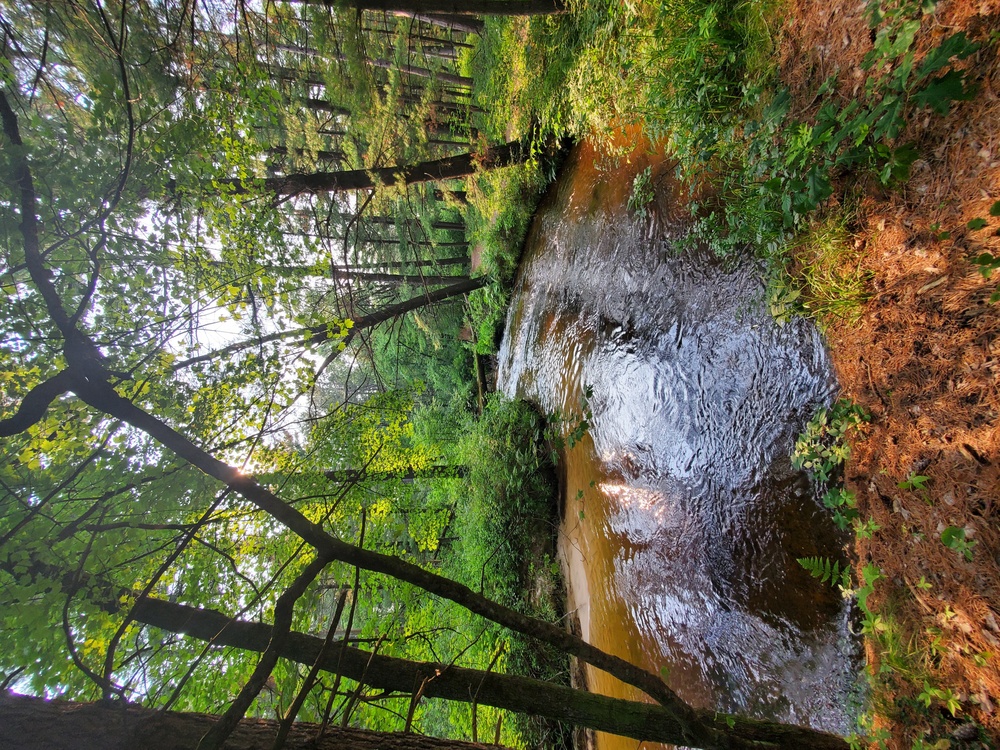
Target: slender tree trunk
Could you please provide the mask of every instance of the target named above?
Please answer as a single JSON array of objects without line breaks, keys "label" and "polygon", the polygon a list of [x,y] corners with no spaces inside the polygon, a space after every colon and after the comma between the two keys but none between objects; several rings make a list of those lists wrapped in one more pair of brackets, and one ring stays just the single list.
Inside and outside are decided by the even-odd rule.
[{"label": "slender tree trunk", "polygon": [[[367,58],[366,62],[373,67],[388,70],[396,70],[418,78],[434,79],[444,83],[467,88],[472,87],[472,78],[442,71],[438,71],[418,66],[405,65],[399,65],[392,60]],[[326,85],[323,77],[312,71],[303,70],[299,71],[281,66],[271,66],[282,79],[292,81],[299,81],[315,85]],[[326,54],[326,59],[339,62],[348,62],[347,56],[338,54]],[[302,54],[308,54],[309,50],[302,50]]]},{"label": "slender tree trunk", "polygon": [[407,274],[360,270],[353,267],[332,266],[320,264],[305,266],[254,265],[244,269],[238,269],[230,263],[223,261],[208,261],[208,265],[223,271],[230,270],[228,276],[238,282],[242,278],[246,279],[246,271],[260,270],[271,275],[287,279],[302,279],[308,277],[341,279],[347,281],[371,282],[397,286],[408,285],[449,285],[468,281],[470,277],[463,275]]},{"label": "slender tree trunk", "polygon": [[[477,277],[387,306],[370,314],[357,317],[353,319],[354,324],[348,335],[348,341],[360,330],[366,329],[416,309],[480,288],[486,284],[487,277]],[[308,343],[320,343],[330,338],[331,327],[339,329],[339,323],[324,323],[316,326],[282,331],[238,342],[206,354],[190,358],[174,364],[172,370],[177,371],[197,364],[233,354],[279,340],[294,339],[304,340]]]},{"label": "slender tree trunk", "polygon": [[[376,264],[370,267],[375,268],[399,268],[418,267],[460,265],[464,265],[468,263],[469,259],[467,255],[446,258],[406,261],[398,261]],[[445,243],[440,245],[436,245],[437,247],[468,248],[467,243]],[[408,243],[409,246],[432,246],[431,243]]]},{"label": "slender tree trunk", "polygon": [[529,157],[529,150],[519,140],[488,149],[483,155],[468,153],[413,164],[377,168],[327,172],[298,173],[255,180],[234,179],[220,181],[232,186],[236,193],[245,193],[256,187],[279,196],[291,196],[306,193],[323,193],[372,189],[380,185],[411,184],[460,178],[474,173],[479,166],[488,168],[507,166],[523,162]]},{"label": "slender tree trunk", "polygon": [[[351,5],[361,10],[368,10],[412,14],[432,14],[443,17],[454,16],[472,16],[495,15],[507,16],[530,15],[543,15],[564,12],[565,4],[559,0],[352,0]],[[290,0],[291,2],[332,6],[333,0]]]},{"label": "slender tree trunk", "polygon": [[[394,226],[398,224],[406,225],[418,228],[422,226],[418,220],[412,219],[400,219],[394,216],[363,216],[360,222],[364,223],[385,226]],[[430,228],[438,230],[463,230],[467,227],[464,221],[450,221],[438,220],[431,223]]]},{"label": "slender tree trunk", "polygon": [[421,51],[424,56],[453,62],[458,59],[458,54],[455,46],[428,46],[421,46]]},{"label": "slender tree trunk", "polygon": [[326,477],[332,481],[340,483],[355,483],[363,481],[375,481],[398,480],[409,483],[417,479],[435,479],[446,478],[450,479],[463,477],[467,475],[467,467],[460,465],[436,465],[417,469],[410,468],[396,471],[370,471],[362,469],[348,469],[328,470],[323,472]]},{"label": "slender tree trunk", "polygon": [[[0,746],[7,750],[194,750],[219,717],[204,714],[163,712],[126,704],[76,703],[3,693],[0,697]],[[333,725],[326,726],[321,737],[318,724],[295,723],[282,747],[288,750],[494,750],[498,747],[406,733],[386,733]],[[224,746],[228,750],[272,750],[280,726],[276,720],[246,719],[241,721]]]},{"label": "slender tree trunk", "polygon": [[268,149],[268,153],[274,156],[285,156],[292,154],[299,156],[313,155],[318,159],[322,159],[335,162],[338,165],[347,159],[343,151],[319,150],[314,152],[303,149],[290,149],[284,146],[274,146]]},{"label": "slender tree trunk", "polygon": [[[468,261],[467,255],[460,258],[432,259],[417,261],[401,261],[398,265],[390,264],[373,264],[369,267],[398,267],[410,265],[420,265],[424,266],[438,264],[442,265],[457,264],[463,260]],[[467,242],[447,242],[439,243],[428,241],[406,241],[406,247],[428,247],[458,249],[467,249],[469,246]],[[359,239],[359,244],[382,245],[400,245],[404,241],[399,238],[385,238],[376,237]],[[361,266],[354,266],[361,269]]]},{"label": "slender tree trunk", "polygon": [[357,271],[350,268],[338,268],[333,268],[333,278],[357,281],[365,281],[400,286],[404,284],[417,285],[433,285],[452,284],[469,281],[470,277],[466,276],[458,276],[407,274],[399,274],[375,272]]},{"label": "slender tree trunk", "polygon": [[457,14],[450,15],[421,13],[405,10],[391,11],[396,15],[407,17],[444,28],[469,34],[481,34],[484,29],[484,23],[480,20]]},{"label": "slender tree trunk", "polygon": [[[470,49],[475,45],[443,37],[434,36],[416,32],[408,34],[408,39],[419,43],[423,46],[432,45],[437,45],[447,47],[460,47]],[[378,27],[369,25],[363,25],[363,30],[370,33],[379,34],[391,39],[395,38],[397,34],[395,29],[382,26]]]}]

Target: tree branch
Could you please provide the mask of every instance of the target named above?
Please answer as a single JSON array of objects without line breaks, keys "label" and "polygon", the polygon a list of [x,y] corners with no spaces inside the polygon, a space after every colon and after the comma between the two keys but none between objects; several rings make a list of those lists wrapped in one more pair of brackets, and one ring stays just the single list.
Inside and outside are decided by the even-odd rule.
[{"label": "tree branch", "polygon": [[[667,708],[653,704],[611,698],[533,679],[442,664],[412,661],[373,653],[351,647],[328,649],[320,638],[292,631],[283,645],[280,656],[302,664],[319,664],[321,670],[337,673],[376,689],[411,695],[423,684],[425,696],[468,703],[475,693],[479,703],[642,740],[687,744],[685,728]],[[261,652],[271,643],[271,625],[255,623],[232,619],[217,611],[197,608],[156,599],[145,599],[137,602],[131,616],[138,622],[225,646]],[[847,742],[834,735],[812,729],[764,722],[702,710],[695,713],[700,721],[718,728],[720,734],[695,747],[740,749],[847,750]]]},{"label": "tree branch", "polygon": [[268,645],[251,676],[226,711],[199,742],[198,750],[218,750],[237,726],[264,685],[274,668],[285,644],[289,638],[295,602],[304,594],[306,589],[329,562],[329,558],[320,554],[305,568],[279,597],[275,606],[274,623]]},{"label": "tree branch", "polygon": [[63,370],[52,377],[36,385],[26,394],[14,416],[0,420],[0,437],[9,437],[25,431],[33,425],[41,421],[50,404],[57,398],[71,389],[73,377],[69,370]]}]

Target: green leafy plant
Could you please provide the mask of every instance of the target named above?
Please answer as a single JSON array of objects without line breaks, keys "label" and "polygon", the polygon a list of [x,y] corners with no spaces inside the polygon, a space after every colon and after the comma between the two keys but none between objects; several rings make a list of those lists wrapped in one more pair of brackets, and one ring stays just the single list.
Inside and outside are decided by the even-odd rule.
[{"label": "green leafy plant", "polygon": [[592,423],[593,415],[588,403],[593,395],[593,387],[587,384],[580,398],[580,412],[565,414],[558,410],[548,414],[544,437],[552,447],[550,455],[553,463],[558,463],[558,452],[566,448],[572,449],[586,434]]},{"label": "green leafy plant", "polygon": [[940,701],[953,717],[961,710],[961,704],[956,695],[948,688],[941,688],[933,687],[925,680],[923,684],[923,691],[919,694],[917,699],[925,705],[929,709],[933,702]]},{"label": "green leafy plant", "polygon": [[972,261],[978,268],[983,277],[989,279],[994,270],[1000,269],[1000,257],[987,253],[982,253],[974,258]]},{"label": "green leafy plant", "polygon": [[627,203],[627,209],[640,218],[645,218],[647,214],[647,206],[654,200],[654,193],[651,178],[651,167],[647,166],[644,170],[640,171],[634,178],[631,193]]},{"label": "green leafy plant", "polygon": [[872,172],[886,187],[906,180],[918,154],[913,144],[896,142],[914,111],[924,108],[946,115],[953,102],[972,98],[975,89],[966,82],[964,71],[950,68],[952,61],[965,59],[978,48],[960,32],[946,38],[917,62],[914,45],[923,9],[908,3],[890,8],[878,3],[871,19],[876,43],[861,65],[869,77],[861,93],[844,106],[835,91],[836,81],[832,76],[817,91],[818,108],[811,122],[791,118],[791,95],[781,88],[772,94],[745,86],[742,101],[749,111],[760,114],[738,125],[728,121],[723,128],[708,120],[698,125],[700,137],[687,139],[704,144],[701,149],[690,149],[684,165],[693,175],[722,153],[736,157],[739,166],[723,177],[724,208],[713,210],[695,224],[694,235],[725,255],[751,244],[772,259],[784,257],[790,240],[833,193],[833,178],[848,171]]},{"label": "green leafy plant", "polygon": [[831,560],[830,558],[817,556],[797,559],[798,564],[810,573],[813,577],[817,578],[822,582],[837,586],[846,591],[851,589],[850,572],[850,565],[841,566],[839,562]]},{"label": "green leafy plant", "polygon": [[926,485],[929,480],[928,476],[919,475],[914,472],[910,472],[906,479],[898,483],[897,485],[900,489],[911,490],[922,490],[926,489]]},{"label": "green leafy plant", "polygon": [[792,466],[797,469],[806,469],[819,481],[823,483],[829,482],[834,472],[850,455],[850,447],[846,439],[848,432],[871,418],[863,408],[845,399],[840,399],[829,408],[821,407],[807,425],[796,441],[792,458]]},{"label": "green leafy plant", "polygon": [[941,542],[947,547],[964,556],[966,560],[971,562],[973,559],[973,553],[972,548],[978,543],[974,540],[967,539],[966,532],[963,527],[949,526],[941,532]]},{"label": "green leafy plant", "polygon": [[867,563],[861,569],[861,585],[854,591],[859,607],[865,615],[866,619],[874,616],[874,614],[867,604],[868,597],[874,592],[874,587],[875,583],[883,578],[881,570],[875,565],[871,563]]},{"label": "green leafy plant", "polygon": [[860,519],[856,519],[853,525],[853,529],[856,536],[860,539],[870,539],[876,531],[880,530],[881,526],[877,524],[873,518],[869,518],[862,522]]},{"label": "green leafy plant", "polygon": [[[1000,257],[989,252],[983,252],[970,260],[978,269],[984,279],[989,279],[994,271],[1000,268]],[[967,223],[967,229],[974,232],[984,229],[989,226],[988,220],[982,217],[975,217]],[[995,218],[1000,216],[1000,201],[995,201],[989,209],[989,215]],[[990,304],[1000,302],[1000,286],[989,297]],[[1000,235],[1000,229],[995,234]]]},{"label": "green leafy plant", "polygon": [[860,517],[856,507],[856,494],[842,487],[834,487],[827,490],[822,499],[824,506],[833,511],[833,519],[838,528],[845,530]]}]

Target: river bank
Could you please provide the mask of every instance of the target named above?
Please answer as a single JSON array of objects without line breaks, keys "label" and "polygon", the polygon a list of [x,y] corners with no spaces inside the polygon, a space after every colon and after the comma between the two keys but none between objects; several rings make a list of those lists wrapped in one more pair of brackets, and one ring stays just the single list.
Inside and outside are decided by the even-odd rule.
[{"label": "river bank", "polygon": [[[854,548],[857,561],[878,566],[883,576],[870,601],[880,617],[880,627],[866,636],[867,663],[874,683],[874,735],[885,736],[888,747],[907,749],[945,737],[956,747],[975,747],[978,735],[1000,743],[1000,719],[996,706],[1000,693],[1000,536],[997,525],[1000,461],[1000,310],[988,300],[997,286],[971,261],[984,252],[998,253],[998,218],[989,213],[1000,195],[1000,84],[993,48],[985,44],[966,66],[978,85],[972,100],[955,103],[946,116],[916,117],[899,139],[914,143],[920,156],[901,190],[887,191],[875,185],[843,185],[834,197],[837,207],[848,216],[852,250],[843,263],[867,279],[870,297],[855,320],[829,320],[825,334],[843,392],[873,414],[846,468],[847,485],[857,494],[859,511],[879,527],[869,539],[858,538]],[[816,81],[837,73],[847,93],[863,83],[860,65],[871,47],[864,8],[856,4],[796,0],[783,31],[782,79],[791,87],[799,107],[808,107]],[[964,31],[973,39],[993,39],[1000,29],[996,3],[941,2],[935,18],[939,26],[922,40],[922,52],[947,32]]]}]

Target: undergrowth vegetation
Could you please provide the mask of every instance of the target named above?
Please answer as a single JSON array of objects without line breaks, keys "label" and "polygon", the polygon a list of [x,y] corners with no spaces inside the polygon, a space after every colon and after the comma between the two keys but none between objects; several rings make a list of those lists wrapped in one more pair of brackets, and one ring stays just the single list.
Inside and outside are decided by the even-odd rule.
[{"label": "undergrowth vegetation", "polygon": [[[555,557],[555,539],[558,522],[557,484],[546,436],[546,418],[528,403],[493,394],[481,416],[458,441],[455,458],[467,468],[466,478],[445,488],[451,495],[449,502],[455,513],[450,535],[455,540],[444,562],[447,574],[503,604],[554,623],[561,615],[561,576]],[[566,658],[552,648],[496,626],[490,626],[489,637],[477,638],[466,657],[487,667],[507,669],[538,678],[569,685]],[[510,714],[504,742],[522,747],[561,747],[569,740],[564,728],[537,718]],[[464,612],[469,631],[475,630],[474,617]]]},{"label": "undergrowth vegetation", "polygon": [[475,331],[474,348],[478,354],[491,354],[496,351],[505,317],[516,270],[532,215],[545,187],[553,176],[537,157],[522,165],[482,172],[470,184],[468,209],[466,213],[467,235],[478,270],[492,278],[489,285],[470,294],[468,313],[471,327]]},{"label": "undergrowth vegetation", "polygon": [[[861,66],[867,81],[858,97],[839,92],[836,76],[822,82],[808,111],[793,110],[793,98],[776,77],[775,38],[780,26],[780,4],[775,0],[737,1],[675,0],[657,5],[580,0],[567,16],[524,19],[489,19],[483,45],[472,60],[480,101],[499,102],[482,126],[491,137],[504,137],[512,127],[538,126],[536,132],[585,134],[598,140],[624,125],[640,121],[654,139],[666,139],[684,177],[703,187],[704,199],[692,206],[696,217],[691,237],[722,254],[754,252],[782,267],[793,256],[797,236],[810,227],[833,193],[835,183],[851,174],[891,188],[905,180],[918,153],[912,143],[898,141],[910,119],[925,112],[946,114],[953,102],[973,97],[976,89],[966,81],[961,62],[978,49],[962,32],[952,33],[918,56],[915,42],[924,16],[934,10],[934,3],[909,0],[872,0],[867,11],[875,44]],[[847,298],[858,299],[856,284],[846,291]]]}]

